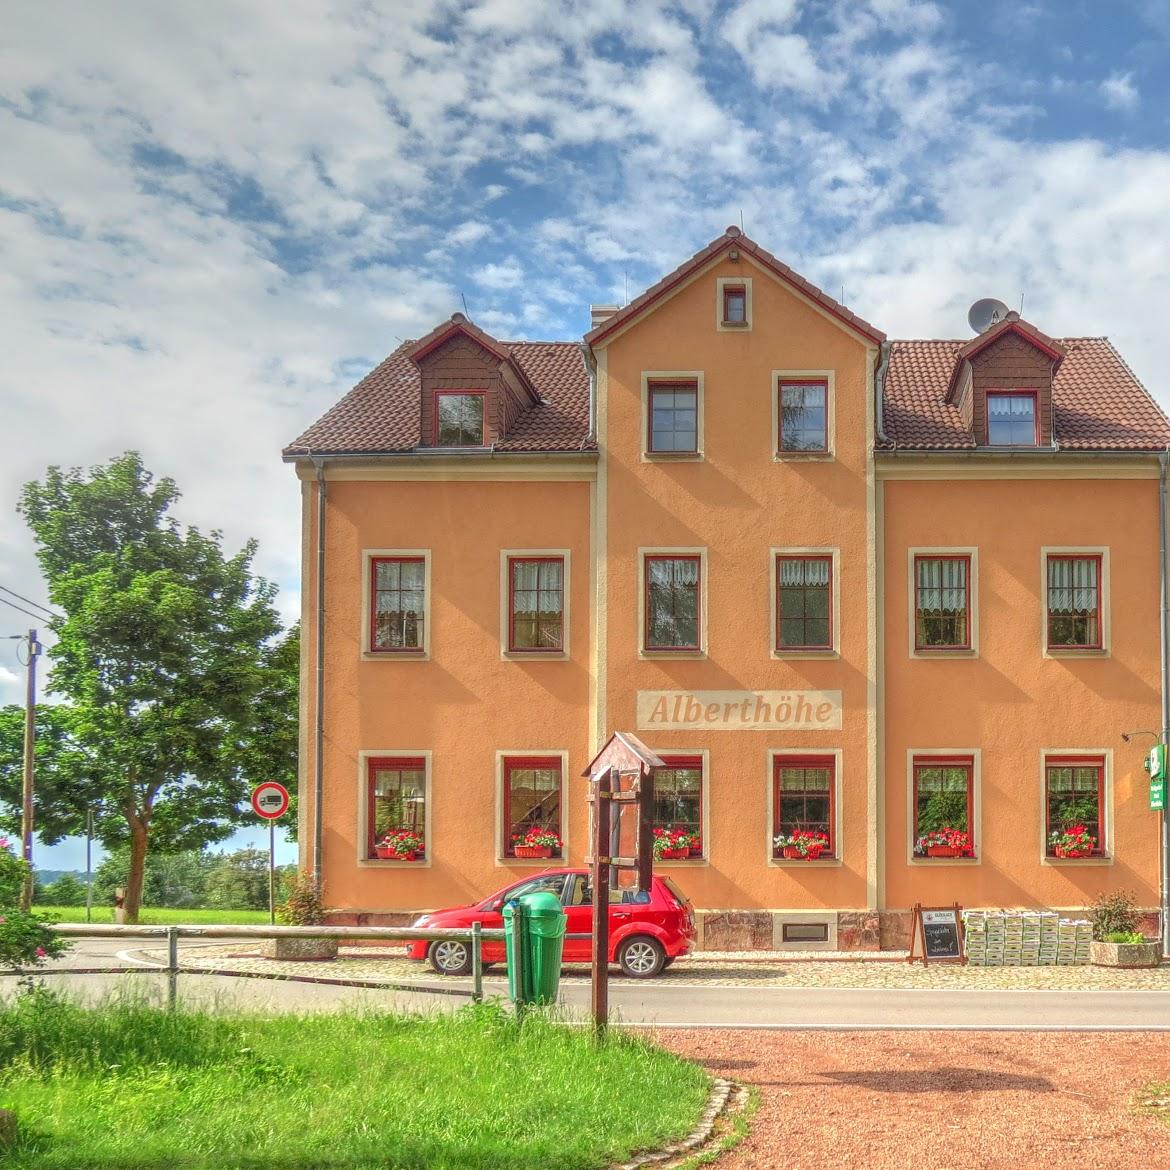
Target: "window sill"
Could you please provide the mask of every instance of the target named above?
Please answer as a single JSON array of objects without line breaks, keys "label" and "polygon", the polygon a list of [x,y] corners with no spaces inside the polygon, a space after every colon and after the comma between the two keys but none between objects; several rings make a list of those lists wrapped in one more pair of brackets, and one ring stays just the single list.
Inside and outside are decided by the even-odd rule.
[{"label": "window sill", "polygon": [[1044,855],[1041,859],[1041,864],[1051,866],[1111,866],[1115,863],[1112,855],[1094,856],[1079,858],[1060,858]]},{"label": "window sill", "polygon": [[826,868],[841,867],[843,863],[841,858],[796,859],[770,858],[768,862],[768,868]]},{"label": "window sill", "polygon": [[512,650],[502,650],[501,655],[501,660],[520,662],[550,662],[567,661],[569,657],[568,653],[564,651]]},{"label": "window sill", "polygon": [[703,451],[676,452],[642,451],[642,462],[662,462],[666,463],[687,462],[703,462],[705,457]]},{"label": "window sill", "polygon": [[934,659],[973,659],[978,657],[978,651],[973,648],[949,648],[941,647],[936,649],[924,648],[915,648],[909,656],[913,659],[929,660]]},{"label": "window sill", "polygon": [[782,650],[772,649],[770,657],[774,660],[780,661],[793,659],[804,660],[839,660],[841,656],[839,650],[826,648],[820,649],[808,649],[786,648]]},{"label": "window sill", "polygon": [[705,650],[687,649],[672,650],[668,649],[644,649],[639,651],[639,660],[703,660],[707,658],[707,654]]},{"label": "window sill", "polygon": [[951,866],[966,867],[977,866],[981,864],[981,858],[977,856],[972,858],[916,857],[911,856],[907,862],[913,866],[941,867]]},{"label": "window sill", "polygon": [[1110,657],[1110,652],[1108,648],[1076,647],[1045,647],[1044,657],[1053,659],[1074,658],[1086,658],[1090,659]]},{"label": "window sill", "polygon": [[829,462],[835,459],[833,452],[816,451],[805,452],[791,451],[773,454],[773,462],[779,463],[790,462]]},{"label": "window sill", "polygon": [[420,860],[408,861],[391,859],[369,858],[360,858],[358,862],[359,867],[399,869],[430,869],[432,864],[429,858]]},{"label": "window sill", "polygon": [[724,330],[741,331],[748,331],[751,327],[751,321],[729,321],[725,320],[720,322],[720,328]]},{"label": "window sill", "polygon": [[423,650],[411,651],[375,651],[363,650],[360,655],[361,661],[408,662],[421,662],[430,660],[429,652]]},{"label": "window sill", "polygon": [[494,863],[497,868],[509,868],[516,867],[545,869],[566,867],[567,863],[564,857],[553,856],[546,858],[497,857]]},{"label": "window sill", "polygon": [[664,868],[692,868],[709,866],[710,863],[709,858],[705,857],[681,859],[669,859],[655,860],[653,864],[655,869]]}]

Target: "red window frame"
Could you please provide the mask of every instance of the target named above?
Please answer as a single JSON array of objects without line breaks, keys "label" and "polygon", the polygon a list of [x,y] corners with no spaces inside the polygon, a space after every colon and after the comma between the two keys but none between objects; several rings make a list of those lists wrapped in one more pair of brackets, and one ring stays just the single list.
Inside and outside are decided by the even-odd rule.
[{"label": "red window frame", "polygon": [[428,796],[426,789],[426,760],[422,757],[389,757],[372,757],[367,759],[366,782],[367,859],[375,859],[376,819],[375,774],[379,768],[391,768],[399,770],[417,770],[423,773],[424,816],[422,825],[418,831],[424,842],[422,855],[425,859],[431,846],[426,830],[426,803]]},{"label": "red window frame", "polygon": [[1048,840],[1054,828],[1050,820],[1049,767],[1067,767],[1094,768],[1097,773],[1097,810],[1096,835],[1097,845],[1089,856],[1096,857],[1105,856],[1106,801],[1105,784],[1105,761],[1102,755],[1045,755],[1044,760],[1044,845],[1046,858],[1054,858],[1055,854]]},{"label": "red window frame", "polygon": [[700,841],[700,849],[697,855],[704,859],[707,855],[707,845],[706,836],[703,830],[705,806],[704,789],[706,779],[703,755],[679,755],[658,753],[663,762],[664,768],[669,770],[688,769],[696,769],[700,772],[698,794],[698,830]]},{"label": "red window frame", "polygon": [[[508,653],[531,655],[563,654],[565,642],[565,558],[561,556],[508,556],[507,562],[508,610]],[[515,579],[513,569],[515,565],[528,563],[557,563],[561,565],[561,586],[560,591],[561,601],[560,614],[561,626],[560,641],[558,647],[520,647],[515,644]]]},{"label": "red window frame", "polygon": [[[369,579],[370,598],[369,607],[368,653],[408,656],[417,656],[425,653],[427,631],[425,627],[426,619],[426,597],[429,586],[426,569],[426,558],[421,556],[378,556],[370,558]],[[377,605],[377,566],[384,563],[404,563],[421,564],[423,568],[423,592],[424,596],[422,620],[423,629],[418,647],[380,647],[376,645]]]},{"label": "red window frame", "polygon": [[[827,378],[792,378],[778,378],[776,386],[776,454],[781,457],[810,454],[827,454],[829,449],[830,390]],[[790,449],[784,447],[784,422],[783,395],[785,386],[821,386],[824,392],[824,440],[822,446]]]},{"label": "red window frame", "polygon": [[[1046,554],[1044,571],[1045,607],[1045,644],[1048,651],[1065,652],[1102,650],[1104,646],[1103,611],[1104,580],[1103,573],[1103,553],[1050,553]],[[1052,643],[1051,636],[1052,611],[1050,605],[1049,567],[1052,561],[1096,561],[1096,624],[1097,636],[1095,643]]]},{"label": "red window frame", "polygon": [[[926,654],[939,652],[946,653],[972,649],[972,558],[970,554],[915,554],[913,561],[914,638],[915,652]],[[920,643],[918,616],[921,608],[919,594],[919,581],[918,566],[921,561],[962,561],[966,564],[965,581],[965,642],[943,645],[924,645]]]},{"label": "red window frame", "polygon": [[912,762],[912,829],[911,852],[920,835],[918,820],[919,768],[943,767],[948,768],[963,768],[966,772],[967,802],[967,832],[971,841],[973,856],[978,857],[979,847],[974,831],[974,799],[975,783],[974,756],[915,755]]},{"label": "red window frame", "polygon": [[[702,632],[703,577],[702,556],[694,554],[645,554],[643,558],[644,625],[643,650],[648,652],[675,653],[693,653],[701,650]],[[693,561],[697,567],[695,615],[695,643],[684,645],[658,645],[650,643],[651,629],[651,593],[649,576],[651,563],[657,561]]]},{"label": "red window frame", "polygon": [[991,439],[990,403],[992,398],[1022,397],[1028,397],[1032,399],[1033,407],[1033,435],[1032,446],[1038,446],[1040,441],[1040,426],[1038,392],[1034,390],[1018,389],[990,389],[985,392],[984,408],[986,415],[986,441],[988,446],[1001,447],[1007,449],[1026,446],[1029,444],[992,444]]},{"label": "red window frame", "polygon": [[[434,392],[432,404],[432,445],[450,449],[473,448],[487,446],[488,410],[486,389],[447,389]],[[460,444],[453,446],[439,442],[439,409],[440,399],[448,397],[478,397],[482,399],[481,434],[479,444]]]},{"label": "red window frame", "polygon": [[[818,768],[827,768],[829,772],[829,847],[821,856],[831,859],[836,859],[837,832],[836,828],[837,808],[836,788],[837,784],[836,757],[832,755],[816,756],[778,754],[774,756],[772,770],[773,836],[779,833],[782,824],[780,810],[780,772],[783,767]],[[780,855],[773,845],[773,859]]]},{"label": "red window frame", "polygon": [[[665,455],[698,455],[699,399],[698,380],[677,379],[675,380],[657,380],[649,382],[647,388],[647,417],[646,421],[647,435],[647,453]],[[688,391],[694,394],[695,404],[694,444],[689,448],[675,448],[659,450],[655,447],[653,424],[655,394],[659,392],[677,392],[681,390]]]},{"label": "red window frame", "polygon": [[[564,760],[559,756],[510,756],[503,759],[502,824],[501,828],[502,857],[515,858],[512,842],[511,791],[511,773],[516,770],[556,769],[560,775],[558,815],[558,823],[552,827],[564,841]],[[553,853],[553,859],[564,857],[563,845],[562,849]]]},{"label": "red window frame", "polygon": [[[835,630],[835,617],[833,599],[834,578],[833,571],[833,557],[829,555],[776,554],[774,567],[776,596],[775,631],[775,652],[779,654],[813,650],[818,651],[831,650],[834,644]],[[828,625],[826,642],[822,644],[786,645],[781,644],[782,600],[781,569],[782,563],[788,561],[823,561],[828,565],[827,597]]]},{"label": "red window frame", "polygon": [[[725,284],[722,288],[722,325],[743,326],[748,325],[748,301],[746,284]],[[743,316],[741,320],[734,320],[729,315],[729,301],[732,296],[739,296],[743,302]]]}]

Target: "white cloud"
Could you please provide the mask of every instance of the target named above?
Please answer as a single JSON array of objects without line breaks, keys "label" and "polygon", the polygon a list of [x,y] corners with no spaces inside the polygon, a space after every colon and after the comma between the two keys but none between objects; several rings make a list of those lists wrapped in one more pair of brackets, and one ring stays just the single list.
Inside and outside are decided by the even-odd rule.
[{"label": "white cloud", "polygon": [[515,257],[509,257],[500,263],[490,263],[472,271],[471,277],[484,288],[495,290],[505,290],[517,287],[524,280],[524,270]]},{"label": "white cloud", "polygon": [[1099,88],[1105,104],[1108,108],[1119,111],[1128,112],[1135,110],[1140,103],[1140,95],[1133,82],[1132,73],[1114,73],[1099,84]]}]

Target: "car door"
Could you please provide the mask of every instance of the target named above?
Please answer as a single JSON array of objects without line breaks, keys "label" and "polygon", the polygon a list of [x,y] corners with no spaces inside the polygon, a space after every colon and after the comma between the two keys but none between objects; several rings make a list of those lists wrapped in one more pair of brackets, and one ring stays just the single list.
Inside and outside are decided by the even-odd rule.
[{"label": "car door", "polygon": [[[562,900],[566,915],[566,935],[581,934],[592,935],[592,897],[591,878],[589,874],[569,874]],[[591,938],[575,940],[567,936],[564,944],[563,959],[567,962],[589,962],[593,953]]]},{"label": "car door", "polygon": [[[538,875],[520,882],[499,892],[483,903],[480,908],[480,920],[485,929],[501,929],[504,925],[502,910],[505,902],[512,900],[524,894],[547,891],[563,900],[566,875],[563,871]],[[507,954],[504,941],[485,940],[483,944],[483,957],[485,962],[503,963]]]}]

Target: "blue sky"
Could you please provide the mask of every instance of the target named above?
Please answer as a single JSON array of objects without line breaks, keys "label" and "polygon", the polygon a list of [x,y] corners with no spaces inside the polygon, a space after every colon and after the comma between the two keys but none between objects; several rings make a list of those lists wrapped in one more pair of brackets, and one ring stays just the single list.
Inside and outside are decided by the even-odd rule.
[{"label": "blue sky", "polygon": [[[630,297],[733,223],[893,336],[966,336],[965,309],[977,296],[999,296],[1053,335],[1109,334],[1159,399],[1167,401],[1159,352],[1170,295],[1170,1],[937,3],[907,0],[592,1],[589,5],[509,0],[462,3],[296,0],[182,5],[133,0],[102,4],[9,5],[0,50],[0,396],[7,454],[0,478],[0,583],[44,601],[27,535],[12,509],[20,484],[52,463],[89,464],[133,446],[183,487],[182,518],[223,529],[230,544],[259,537],[261,570],[280,584],[285,614],[297,611],[298,491],[278,451],[378,359],[466,303],[474,320],[502,337],[574,337],[588,328],[588,303]],[[0,641],[0,702],[20,699],[19,666]]]}]

